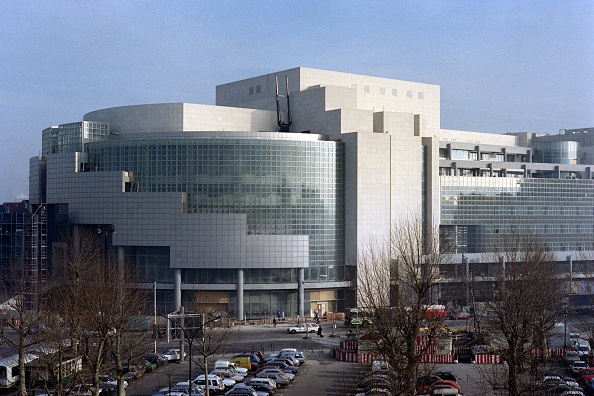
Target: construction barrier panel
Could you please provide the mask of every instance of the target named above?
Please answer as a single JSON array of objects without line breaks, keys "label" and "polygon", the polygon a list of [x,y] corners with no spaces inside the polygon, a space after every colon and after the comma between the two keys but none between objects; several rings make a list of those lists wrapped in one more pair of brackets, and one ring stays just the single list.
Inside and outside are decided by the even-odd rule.
[{"label": "construction barrier panel", "polygon": [[420,362],[423,363],[454,363],[455,359],[455,355],[453,354],[426,354],[421,357]]},{"label": "construction barrier panel", "polygon": [[348,351],[344,351],[338,348],[332,348],[331,355],[339,361],[357,363],[370,363],[374,360],[380,355],[377,354],[360,354],[353,352]]},{"label": "construction barrier panel", "polygon": [[473,359],[475,364],[501,364],[503,363],[503,359],[502,355],[492,354],[476,354],[478,355],[474,355]]},{"label": "construction barrier panel", "polygon": [[[380,355],[377,354],[359,354],[354,352],[341,350],[340,348],[332,348],[330,354],[336,359],[343,362],[362,363],[370,363]],[[421,363],[454,363],[456,354],[426,354],[421,357]],[[473,356],[473,362],[476,364],[503,364],[504,361],[502,355],[492,354],[478,354]]]},{"label": "construction barrier panel", "polygon": [[340,349],[344,350],[353,351],[357,351],[358,347],[358,341],[352,340],[350,341],[341,341],[340,344]]}]

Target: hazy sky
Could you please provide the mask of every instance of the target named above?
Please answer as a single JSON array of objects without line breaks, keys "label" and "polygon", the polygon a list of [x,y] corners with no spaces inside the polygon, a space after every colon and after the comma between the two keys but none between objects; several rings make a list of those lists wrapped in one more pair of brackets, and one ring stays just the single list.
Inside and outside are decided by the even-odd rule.
[{"label": "hazy sky", "polygon": [[42,130],[49,126],[78,121],[89,111],[114,106],[149,103],[184,102],[215,104],[215,85],[300,66],[436,84],[441,86],[441,128],[491,132],[522,131],[557,133],[560,128],[594,127],[594,0],[484,1],[368,1],[80,1],[0,1],[0,202],[12,201],[17,194],[28,194],[29,158],[40,154]]}]

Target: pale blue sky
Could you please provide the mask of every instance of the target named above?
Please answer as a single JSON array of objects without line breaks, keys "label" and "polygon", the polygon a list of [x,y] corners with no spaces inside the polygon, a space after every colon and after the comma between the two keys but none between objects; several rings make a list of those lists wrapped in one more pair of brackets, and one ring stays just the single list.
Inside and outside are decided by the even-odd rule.
[{"label": "pale blue sky", "polygon": [[274,71],[302,66],[436,84],[441,86],[441,124],[443,128],[491,132],[522,131],[557,133],[560,128],[594,127],[594,4],[593,0],[485,1],[180,1],[0,1],[0,202],[10,201],[19,193],[28,194],[28,160],[41,150],[41,130],[51,125],[79,121],[86,112],[107,107],[144,103],[187,102],[214,104],[216,85]]}]

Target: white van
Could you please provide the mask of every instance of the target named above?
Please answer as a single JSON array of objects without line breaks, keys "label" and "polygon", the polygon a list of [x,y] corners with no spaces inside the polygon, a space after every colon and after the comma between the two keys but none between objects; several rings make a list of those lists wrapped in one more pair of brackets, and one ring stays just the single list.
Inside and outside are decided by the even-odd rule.
[{"label": "white van", "polygon": [[[209,390],[218,393],[223,393],[225,390],[225,386],[222,379],[215,375],[208,375],[208,384]],[[206,389],[206,380],[205,375],[200,375],[195,378],[192,382],[199,386],[202,389]]]},{"label": "white van", "polygon": [[578,338],[575,343],[575,349],[580,357],[582,357],[587,356],[591,354],[591,348],[589,343],[588,340]]},{"label": "white van", "polygon": [[227,360],[217,360],[214,365],[215,369],[231,369],[242,375],[247,375],[248,371],[248,369],[240,367],[237,366],[234,362]]},{"label": "white van", "polygon": [[274,388],[280,388],[280,385],[276,385],[278,384],[272,379],[268,378],[261,378],[255,377],[257,378],[253,378],[248,381],[247,385],[254,384],[262,384],[270,386]]}]

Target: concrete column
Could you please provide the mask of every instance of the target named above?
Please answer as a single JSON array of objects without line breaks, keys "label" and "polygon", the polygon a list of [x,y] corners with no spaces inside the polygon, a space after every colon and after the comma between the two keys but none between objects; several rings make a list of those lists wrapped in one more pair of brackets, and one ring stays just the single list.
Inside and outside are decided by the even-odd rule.
[{"label": "concrete column", "polygon": [[174,269],[174,308],[175,310],[179,310],[182,304],[181,301],[181,269]]},{"label": "concrete column", "polygon": [[567,258],[567,260],[569,264],[569,293],[570,295],[573,291],[573,266],[572,255],[568,255]]},{"label": "concrete column", "polygon": [[299,268],[298,271],[298,301],[299,299],[298,313],[302,319],[304,316],[304,268]]},{"label": "concrete column", "polygon": [[470,304],[469,303],[470,297],[470,277],[469,262],[469,258],[464,255],[462,255],[462,260],[464,264],[465,270],[466,286],[465,290],[466,294],[466,305]]},{"label": "concrete column", "polygon": [[124,247],[122,246],[118,246],[117,249],[117,255],[118,269],[120,272],[121,273],[124,268]]},{"label": "concrete column", "polygon": [[236,284],[237,302],[236,311],[237,313],[236,318],[239,320],[243,320],[244,314],[244,273],[243,269],[238,269],[237,272],[237,286]]}]

